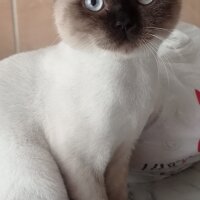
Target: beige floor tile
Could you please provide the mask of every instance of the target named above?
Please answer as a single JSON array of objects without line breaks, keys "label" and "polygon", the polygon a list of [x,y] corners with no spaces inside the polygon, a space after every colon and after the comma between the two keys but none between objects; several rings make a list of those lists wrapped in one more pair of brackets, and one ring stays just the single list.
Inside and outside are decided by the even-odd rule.
[{"label": "beige floor tile", "polygon": [[52,17],[52,4],[53,0],[17,0],[18,4],[18,16],[19,26],[20,46],[20,50],[22,51],[35,49],[46,46],[47,45],[52,44],[58,41]]},{"label": "beige floor tile", "polygon": [[13,53],[14,53],[14,42],[13,33],[12,22],[11,5],[9,0],[0,0],[0,59],[1,59]]}]

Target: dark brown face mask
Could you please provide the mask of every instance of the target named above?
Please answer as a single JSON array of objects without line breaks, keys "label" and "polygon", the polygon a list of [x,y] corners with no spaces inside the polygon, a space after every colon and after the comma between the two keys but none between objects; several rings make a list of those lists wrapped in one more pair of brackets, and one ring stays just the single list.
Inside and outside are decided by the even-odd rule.
[{"label": "dark brown face mask", "polygon": [[79,41],[79,39],[84,37],[86,41],[92,40],[99,48],[115,51],[131,51],[142,44],[142,42],[147,42],[152,39],[154,35],[158,35],[167,36],[176,23],[180,12],[180,0],[65,0],[57,0],[58,7],[64,12],[60,19],[60,23],[64,28],[60,27],[60,30],[65,29],[66,37],[63,33],[62,36],[67,42],[67,35],[69,36],[74,34],[73,39]]}]

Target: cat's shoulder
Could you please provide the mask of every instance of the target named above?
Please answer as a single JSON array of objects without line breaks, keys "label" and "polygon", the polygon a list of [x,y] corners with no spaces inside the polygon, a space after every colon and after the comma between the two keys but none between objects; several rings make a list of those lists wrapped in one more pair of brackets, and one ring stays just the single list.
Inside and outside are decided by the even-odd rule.
[{"label": "cat's shoulder", "polygon": [[0,61],[0,71],[7,69],[10,67],[21,67],[22,69],[23,65],[25,67],[32,66],[38,63],[39,62],[43,62],[43,61],[48,54],[50,54],[54,52],[58,47],[58,45],[54,45],[56,46],[51,46],[44,48],[36,50],[25,52],[18,53],[3,59],[3,60]]},{"label": "cat's shoulder", "polygon": [[26,81],[28,79],[32,79],[37,76],[39,76],[44,72],[43,69],[45,66],[49,66],[55,64],[53,63],[59,62],[62,53],[62,49],[60,44],[56,44],[56,45],[32,51],[19,53],[11,56],[0,61],[0,84],[3,80],[3,82],[8,82],[9,80],[13,80],[17,79],[22,81]]}]

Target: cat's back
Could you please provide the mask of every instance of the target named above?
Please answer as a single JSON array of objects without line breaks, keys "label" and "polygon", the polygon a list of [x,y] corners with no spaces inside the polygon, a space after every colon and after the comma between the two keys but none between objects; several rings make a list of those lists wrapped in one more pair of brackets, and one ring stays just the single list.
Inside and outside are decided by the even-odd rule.
[{"label": "cat's back", "polygon": [[21,89],[21,90],[26,89],[24,88],[28,86],[32,87],[34,82],[38,75],[39,75],[41,66],[43,62],[44,55],[46,55],[48,51],[48,49],[40,49],[42,50],[38,50],[29,52],[21,53],[11,56],[0,61],[0,89],[3,93],[3,89],[9,89],[5,92],[9,93],[10,92],[15,88],[16,90]]},{"label": "cat's back", "polygon": [[2,176],[0,182],[0,199],[19,199],[23,200],[28,199],[36,199],[40,200],[49,199],[68,199],[64,184],[57,166],[50,152],[41,127],[36,120],[39,114],[37,109],[42,106],[38,102],[40,90],[42,88],[41,81],[42,77],[44,77],[42,70],[46,58],[55,47],[15,55],[1,61],[0,62],[0,170]]},{"label": "cat's back", "polygon": [[48,48],[34,51],[23,53],[17,54],[0,61],[0,112],[4,112],[11,113],[12,116],[15,112],[19,116],[20,113],[24,113],[29,112],[33,107],[35,99],[37,95],[39,89],[42,76],[42,68],[45,61],[45,57],[56,47],[50,47]]}]

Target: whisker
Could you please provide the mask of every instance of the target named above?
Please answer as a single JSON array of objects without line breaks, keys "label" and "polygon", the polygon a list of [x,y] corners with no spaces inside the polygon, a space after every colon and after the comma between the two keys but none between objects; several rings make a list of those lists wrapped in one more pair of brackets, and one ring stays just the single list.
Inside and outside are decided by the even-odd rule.
[{"label": "whisker", "polygon": [[164,31],[170,33],[174,30],[172,29],[168,29],[157,27],[144,27],[144,29],[148,29],[153,30],[151,29],[155,30]]},{"label": "whisker", "polygon": [[[169,73],[168,69],[167,64],[163,59],[157,56],[158,62],[159,63],[158,68],[161,67],[164,69],[166,76],[167,80],[167,84],[169,88],[170,76],[169,78]],[[154,44],[150,42],[148,43],[152,50],[157,54],[157,48],[155,48]]]},{"label": "whisker", "polygon": [[148,42],[146,42],[143,38],[142,42],[144,46],[147,50],[147,52],[148,50],[150,54],[151,52],[156,61],[156,65],[157,71],[158,81],[160,81],[160,70],[158,66],[159,62],[158,60],[157,53],[156,54],[148,44]]}]

